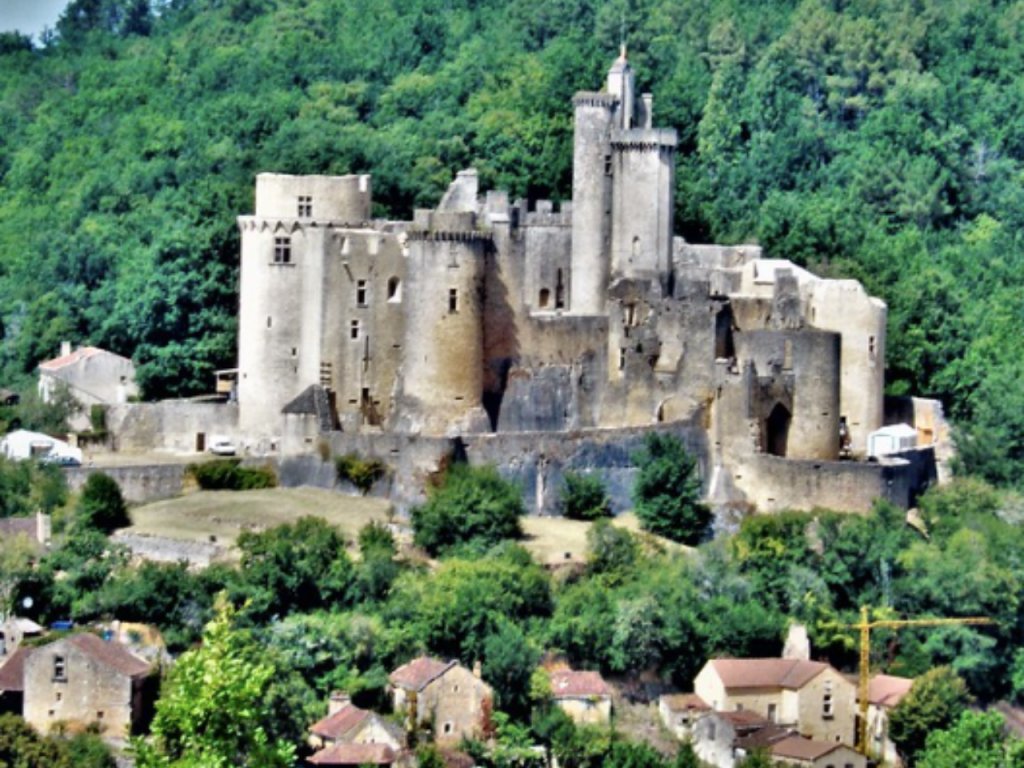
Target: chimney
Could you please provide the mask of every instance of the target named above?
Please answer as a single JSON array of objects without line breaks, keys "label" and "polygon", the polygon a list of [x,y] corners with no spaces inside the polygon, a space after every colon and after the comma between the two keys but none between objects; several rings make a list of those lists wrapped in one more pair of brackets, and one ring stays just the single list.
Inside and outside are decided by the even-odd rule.
[{"label": "chimney", "polygon": [[783,651],[783,658],[787,659],[802,660],[810,660],[810,643],[806,626],[801,624],[792,624],[789,628]]},{"label": "chimney", "polygon": [[72,351],[72,345],[70,341],[62,341],[60,349],[60,356],[63,357],[70,355]]},{"label": "chimney", "polygon": [[351,699],[350,695],[342,691],[334,691],[329,695],[328,712],[328,716],[332,715],[349,705],[351,703]]},{"label": "chimney", "polygon": [[644,123],[643,128],[649,130],[653,128],[653,95],[649,93],[642,94],[643,112]]}]

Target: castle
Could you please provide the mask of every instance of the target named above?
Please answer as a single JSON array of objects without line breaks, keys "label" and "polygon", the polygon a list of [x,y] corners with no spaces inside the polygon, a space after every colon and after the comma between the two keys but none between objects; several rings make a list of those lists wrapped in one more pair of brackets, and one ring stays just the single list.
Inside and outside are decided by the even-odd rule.
[{"label": "castle", "polygon": [[460,172],[435,210],[416,210],[412,222],[376,221],[371,218],[371,178],[365,175],[336,177],[259,174],[253,215],[241,216],[241,281],[237,394],[239,431],[300,452],[324,436],[453,437],[535,435],[526,441],[641,434],[644,429],[678,427],[699,454],[709,492],[771,508],[792,503],[860,507],[873,495],[910,496],[915,480],[909,470],[864,463],[868,434],[882,426],[886,306],[855,281],[821,279],[788,261],[764,258],[759,247],[694,245],[672,235],[676,131],[655,127],[652,96],[635,94],[634,75],[624,51],[609,70],[603,91],[576,93],[572,202],[512,201],[500,190],[481,195],[475,170]]}]

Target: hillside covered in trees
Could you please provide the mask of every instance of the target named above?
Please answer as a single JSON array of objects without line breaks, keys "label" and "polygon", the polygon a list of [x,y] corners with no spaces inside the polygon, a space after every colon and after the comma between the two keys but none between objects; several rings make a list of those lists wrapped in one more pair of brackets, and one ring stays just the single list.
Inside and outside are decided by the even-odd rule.
[{"label": "hillside covered in trees", "polygon": [[692,241],[761,242],[768,254],[791,259],[829,276],[854,276],[890,304],[889,391],[941,397],[959,424],[963,463],[996,483],[1019,484],[1024,456],[1024,243],[1024,2],[897,1],[579,0],[73,0],[53,32],[38,47],[16,34],[0,35],[0,384],[18,384],[67,337],[135,356],[146,395],[156,397],[206,391],[214,368],[234,363],[238,238],[234,218],[251,209],[255,173],[372,173],[379,215],[408,216],[413,206],[434,204],[456,170],[475,165],[486,187],[507,187],[516,196],[565,198],[570,191],[572,93],[598,84],[625,35],[641,89],[653,91],[659,123],[679,130],[677,230]]}]

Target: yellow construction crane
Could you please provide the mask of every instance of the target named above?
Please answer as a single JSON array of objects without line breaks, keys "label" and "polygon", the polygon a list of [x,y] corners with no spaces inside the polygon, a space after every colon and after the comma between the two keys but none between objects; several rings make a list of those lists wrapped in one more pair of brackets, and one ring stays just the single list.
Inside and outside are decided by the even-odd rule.
[{"label": "yellow construction crane", "polygon": [[869,608],[862,605],[860,622],[846,627],[859,630],[860,636],[860,651],[858,693],[859,700],[858,749],[863,755],[868,755],[868,743],[867,734],[868,696],[870,672],[870,630],[879,628],[896,629],[907,627],[923,627],[953,625],[971,625],[994,624],[992,619],[985,617],[942,618],[920,619],[888,619],[869,621]]}]

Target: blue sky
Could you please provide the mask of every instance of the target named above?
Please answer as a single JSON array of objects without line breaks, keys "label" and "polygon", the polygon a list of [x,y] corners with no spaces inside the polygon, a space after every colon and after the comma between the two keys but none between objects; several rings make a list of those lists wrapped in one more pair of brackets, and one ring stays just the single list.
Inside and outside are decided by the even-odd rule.
[{"label": "blue sky", "polygon": [[62,11],[67,4],[69,0],[0,0],[0,31],[6,31],[17,30],[23,33],[35,36],[46,26],[53,27]]}]

